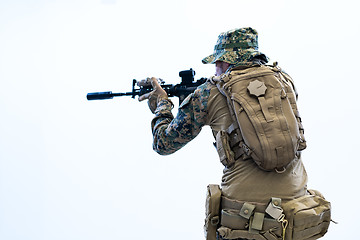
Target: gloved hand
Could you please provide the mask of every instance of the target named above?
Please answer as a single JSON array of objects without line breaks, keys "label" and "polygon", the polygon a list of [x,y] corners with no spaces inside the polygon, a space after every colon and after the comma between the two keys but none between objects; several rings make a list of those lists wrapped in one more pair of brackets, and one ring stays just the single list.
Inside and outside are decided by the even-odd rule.
[{"label": "gloved hand", "polygon": [[151,78],[147,78],[138,82],[137,85],[140,86],[150,86],[151,83],[151,85],[153,89],[154,90],[150,92],[143,95],[139,96],[138,100],[141,101],[148,99],[148,104],[151,111],[153,113],[155,112],[158,102],[162,100],[163,99],[168,99],[168,97],[166,91],[161,87],[159,83],[159,79],[153,77]]}]

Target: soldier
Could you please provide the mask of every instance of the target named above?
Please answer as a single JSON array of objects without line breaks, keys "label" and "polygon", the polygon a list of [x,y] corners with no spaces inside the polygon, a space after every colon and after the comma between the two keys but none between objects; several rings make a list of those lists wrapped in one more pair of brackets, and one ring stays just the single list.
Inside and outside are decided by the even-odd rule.
[{"label": "soldier", "polygon": [[[266,169],[257,163],[253,158],[239,142],[231,143],[234,130],[229,130],[234,124],[234,114],[228,104],[228,100],[217,83],[234,73],[238,75],[245,75],[261,69],[268,71],[280,70],[277,66],[267,67],[268,58],[262,53],[258,51],[258,36],[256,30],[249,28],[240,28],[220,34],[214,49],[214,53],[202,60],[203,64],[215,64],[215,76],[210,78],[193,93],[188,96],[179,107],[178,112],[175,119],[171,112],[173,105],[166,93],[160,86],[157,79],[153,77],[139,83],[141,85],[151,83],[154,89],[152,92],[139,97],[139,102],[147,99],[151,110],[155,115],[151,124],[153,135],[153,150],[162,155],[167,155],[175,152],[196,137],[204,125],[209,125],[217,142],[217,148],[222,162],[225,166],[221,184],[221,200],[211,199],[219,189],[209,188],[208,201],[217,202],[220,207],[213,209],[207,205],[206,235],[207,239],[278,239],[285,236],[286,228],[288,224],[281,208],[281,204],[308,194],[307,189],[307,174],[300,156],[300,149],[296,148],[292,159],[282,167],[276,167],[272,170]],[[272,108],[266,105],[266,111],[260,94],[258,98],[265,117]],[[224,132],[228,134],[224,146],[220,147],[219,132]],[[286,82],[292,81],[288,75],[282,72],[281,75],[286,77]],[[302,126],[295,131],[302,136]],[[216,236],[210,228],[215,227]]]}]

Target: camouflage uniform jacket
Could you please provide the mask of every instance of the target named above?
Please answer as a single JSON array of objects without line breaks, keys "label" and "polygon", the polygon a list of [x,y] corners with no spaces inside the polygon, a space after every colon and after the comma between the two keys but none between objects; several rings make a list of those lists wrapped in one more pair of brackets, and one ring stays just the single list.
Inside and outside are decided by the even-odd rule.
[{"label": "camouflage uniform jacket", "polygon": [[[201,130],[203,126],[207,125],[211,127],[214,137],[220,129],[226,129],[232,122],[225,97],[219,92],[216,86],[208,81],[197,88],[197,90],[186,98],[179,107],[177,116],[174,118],[171,112],[173,106],[170,100],[163,100],[159,102],[152,121],[153,143],[153,147],[156,152],[162,155],[168,155],[178,150],[197,136]],[[279,197],[286,201],[305,194],[307,181],[307,175],[301,159],[297,159],[288,166],[286,172],[281,174],[274,172],[267,172],[259,169],[252,159],[246,160],[238,160],[232,168],[224,168],[221,187],[224,195],[229,198],[246,201],[268,202],[271,197]]]}]

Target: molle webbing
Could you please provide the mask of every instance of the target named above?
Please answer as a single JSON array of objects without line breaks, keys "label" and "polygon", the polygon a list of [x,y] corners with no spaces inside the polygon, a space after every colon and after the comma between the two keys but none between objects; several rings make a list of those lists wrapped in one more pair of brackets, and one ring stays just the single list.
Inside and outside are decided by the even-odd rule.
[{"label": "molle webbing", "polygon": [[239,238],[248,239],[271,240],[314,240],[324,236],[328,229],[331,219],[331,204],[318,191],[310,190],[308,194],[282,203],[280,198],[272,198],[268,204],[231,200],[223,196],[221,206],[222,206],[221,215],[221,227],[217,230],[220,236],[225,239],[235,239]]},{"label": "molle webbing", "polygon": [[236,161],[238,159],[245,153],[244,148],[241,147],[241,143],[243,143],[243,139],[237,124],[235,123],[234,123],[230,125],[226,131],[228,133],[229,137],[229,143],[232,150],[234,153],[234,157]]},{"label": "molle webbing", "polygon": [[267,240],[265,239],[276,240],[283,234],[283,228],[279,219],[274,219],[268,212],[274,211],[273,212],[276,217],[280,211],[282,215],[282,209],[277,211],[278,207],[273,208],[273,203],[281,204],[281,200],[277,198],[272,199],[269,204],[256,203],[231,200],[223,196],[221,206],[222,209],[221,214],[221,226],[218,230],[220,234],[228,235],[227,238],[232,239],[228,237],[233,236],[239,238],[260,239]]},{"label": "molle webbing", "polygon": [[230,167],[234,164],[236,160],[243,156],[245,152],[243,148],[241,147],[243,142],[242,136],[239,129],[236,123],[235,125],[234,123],[229,126],[227,130],[220,130],[216,135],[216,145],[215,145],[221,162],[224,166],[229,168]]},{"label": "molle webbing", "polygon": [[[244,201],[239,201],[230,199],[223,196],[222,195],[221,204],[221,208],[224,209],[236,209],[240,210],[243,206],[244,205]],[[261,212],[265,212],[265,210],[267,206],[267,204],[255,203],[251,203],[250,201],[250,204],[252,204],[256,205],[257,209]]]}]

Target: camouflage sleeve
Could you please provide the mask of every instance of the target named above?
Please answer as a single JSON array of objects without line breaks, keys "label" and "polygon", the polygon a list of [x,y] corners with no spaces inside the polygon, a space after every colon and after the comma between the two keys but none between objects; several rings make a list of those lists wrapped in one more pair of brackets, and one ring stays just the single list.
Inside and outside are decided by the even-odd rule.
[{"label": "camouflage sleeve", "polygon": [[152,121],[153,143],[153,149],[158,153],[162,155],[167,155],[173,153],[181,148],[197,136],[206,122],[207,112],[207,103],[210,92],[210,83],[205,83],[197,88],[194,93],[190,94],[182,103],[179,107],[176,118],[173,117],[171,110],[173,106],[170,100],[163,100],[159,102],[156,110],[154,119]]}]

